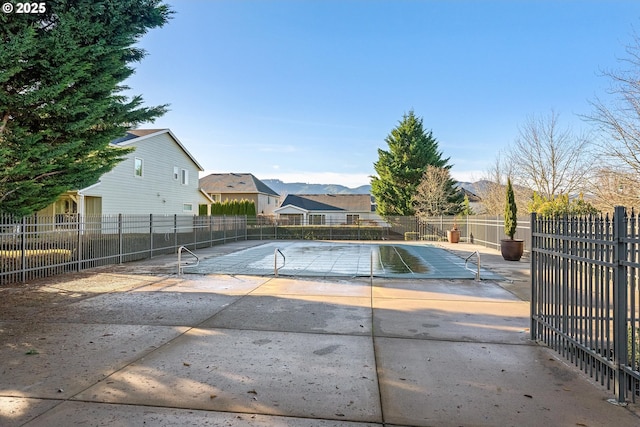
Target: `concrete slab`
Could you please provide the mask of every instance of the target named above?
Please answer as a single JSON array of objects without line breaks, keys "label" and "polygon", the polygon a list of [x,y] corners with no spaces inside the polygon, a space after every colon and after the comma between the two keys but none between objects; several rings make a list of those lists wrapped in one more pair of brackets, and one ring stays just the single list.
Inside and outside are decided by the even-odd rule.
[{"label": "concrete slab", "polygon": [[139,274],[127,274],[93,273],[81,272],[69,275],[66,281],[54,280],[48,287],[53,288],[57,291],[62,290],[69,292],[74,292],[84,294],[88,294],[130,290],[148,284],[161,282],[167,279],[164,276]]},{"label": "concrete slab", "polygon": [[106,377],[114,371],[138,359],[186,331],[186,328],[136,325],[33,324],[6,324],[2,326],[2,345],[0,349],[0,359],[2,363],[0,396],[34,397],[52,399],[64,399],[69,398]]},{"label": "concrete slab", "polygon": [[519,298],[499,286],[494,282],[490,281],[456,280],[417,280],[395,279],[373,279],[373,298],[421,299],[442,300],[459,300],[485,302],[498,301],[521,301]]},{"label": "concrete slab", "polygon": [[194,326],[202,322],[223,308],[235,301],[238,297],[212,293],[180,292],[126,292],[105,294],[83,300],[59,309],[54,309],[45,315],[48,320],[54,322],[75,322],[80,321],[92,323],[162,325],[175,325]]},{"label": "concrete slab", "polygon": [[[26,397],[10,396],[4,397],[0,395],[0,425],[4,427],[14,427],[23,426],[25,423],[41,414],[50,410],[61,403],[62,401],[25,398]],[[64,425],[62,422],[56,425]],[[49,424],[49,426],[57,424]]]},{"label": "concrete slab", "polygon": [[118,427],[141,426],[145,425],[154,427],[197,426],[261,427],[375,427],[382,424],[376,424],[314,419],[220,412],[166,408],[152,408],[143,406],[104,404],[67,401],[61,404],[51,411],[25,425],[25,427],[44,427],[70,425],[82,425]]},{"label": "concrete slab", "polygon": [[601,392],[577,372],[566,366],[547,349],[537,346],[469,343],[382,338],[377,338],[375,345],[379,369],[379,377],[385,422],[392,424],[418,426],[577,426],[637,426],[640,419],[624,408],[607,403]]},{"label": "concrete slab", "polygon": [[135,289],[135,292],[147,292],[151,291],[172,292],[207,292],[225,295],[244,295],[256,289],[270,279],[256,276],[204,275],[184,274],[186,275],[173,277],[163,281],[155,283]]},{"label": "concrete slab", "polygon": [[441,339],[474,342],[521,343],[529,341],[529,305],[523,302],[494,302],[392,299],[376,298],[374,302],[374,332],[375,336],[396,337],[407,337],[425,339]]},{"label": "concrete slab", "polygon": [[294,295],[280,296],[267,296],[251,295],[245,297],[200,325],[200,327],[215,328],[234,328],[260,330],[317,333],[323,333],[365,335],[371,335],[371,317],[370,298],[356,297],[339,297]]},{"label": "concrete slab", "polygon": [[[483,425],[640,426],[637,403],[624,408],[605,403],[614,393],[589,382],[586,375],[556,357],[554,352],[527,342],[528,305],[513,297],[527,294],[523,263],[508,264],[483,253],[483,265],[509,275],[505,281],[375,279],[373,289],[368,278],[310,279],[185,274],[181,277],[162,273],[175,270],[175,255],[160,256],[151,260],[95,269],[91,274],[70,274],[0,290],[0,361],[0,425],[133,425],[336,426],[479,426]],[[199,250],[199,255],[216,257],[251,245],[227,245]],[[208,328],[188,328],[203,319]],[[373,309],[376,321],[372,327],[370,317]]]},{"label": "concrete slab", "polygon": [[371,288],[368,279],[325,279],[301,278],[279,278],[270,279],[252,293],[252,295],[311,295],[336,296],[370,297],[371,293]]},{"label": "concrete slab", "polygon": [[79,400],[88,401],[187,408],[214,411],[253,413],[364,422],[381,422],[380,406],[374,354],[370,337],[253,331],[193,329],[142,359],[115,373],[105,380],[75,396]]}]

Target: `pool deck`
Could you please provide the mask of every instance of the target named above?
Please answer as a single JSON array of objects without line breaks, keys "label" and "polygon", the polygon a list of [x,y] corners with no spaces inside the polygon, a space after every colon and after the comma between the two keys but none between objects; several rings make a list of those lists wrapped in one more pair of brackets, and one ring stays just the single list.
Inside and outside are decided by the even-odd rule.
[{"label": "pool deck", "polygon": [[[483,267],[501,276],[502,280],[396,279],[270,277],[235,275],[175,275],[175,255],[61,276],[18,286],[0,288],[0,361],[0,426],[174,426],[178,425],[348,427],[381,426],[640,426],[638,405],[618,406],[607,402],[613,396],[550,350],[529,341],[528,261],[505,262],[496,251],[476,246],[444,244],[440,246],[463,258],[478,249]],[[204,258],[222,255],[261,242],[240,242],[197,251]]]}]

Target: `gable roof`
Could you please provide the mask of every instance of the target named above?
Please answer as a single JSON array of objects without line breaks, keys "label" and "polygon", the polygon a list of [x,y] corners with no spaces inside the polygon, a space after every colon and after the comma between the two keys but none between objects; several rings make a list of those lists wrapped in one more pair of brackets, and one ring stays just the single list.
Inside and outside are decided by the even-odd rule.
[{"label": "gable roof", "polygon": [[167,133],[183,151],[187,156],[197,167],[199,171],[203,171],[203,168],[173,133],[170,129],[135,129],[127,131],[126,135],[111,142],[112,145],[121,146],[126,146],[134,143],[138,143],[164,133]]},{"label": "gable roof", "polygon": [[253,175],[249,173],[230,173],[218,174],[214,173],[201,178],[199,182],[200,186],[209,194],[240,193],[250,193],[252,194],[259,193],[276,196],[280,195],[277,193]]},{"label": "gable roof", "polygon": [[307,211],[340,211],[344,209],[324,203],[316,200],[312,200],[303,196],[290,194],[291,195],[287,195],[281,206],[284,207],[289,205],[301,208]]},{"label": "gable roof", "polygon": [[308,211],[339,211],[372,212],[371,196],[367,194],[320,194],[298,195],[289,194],[281,204],[282,208],[288,205],[296,206]]}]

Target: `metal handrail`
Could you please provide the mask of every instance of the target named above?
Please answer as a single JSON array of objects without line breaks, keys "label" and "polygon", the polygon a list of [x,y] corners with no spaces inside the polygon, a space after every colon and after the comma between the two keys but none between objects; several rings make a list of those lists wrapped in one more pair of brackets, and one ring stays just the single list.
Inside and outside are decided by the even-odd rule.
[{"label": "metal handrail", "polygon": [[[194,267],[199,265],[199,257],[194,253],[184,246],[180,246],[178,249],[178,275],[182,275],[183,273],[183,269],[186,267]],[[195,264],[191,264],[187,263],[184,266],[182,263],[182,252],[183,250],[193,256],[196,260]]]},{"label": "metal handrail", "polygon": [[481,262],[480,258],[480,254],[477,250],[471,254],[465,259],[465,269],[474,272],[474,270],[467,267],[468,260],[474,255],[478,256],[477,257],[477,268],[475,272],[475,278],[476,282],[481,280],[480,274]]},{"label": "metal handrail", "polygon": [[[286,258],[284,254],[277,248],[276,248],[274,252],[274,276],[278,278],[278,270],[282,268],[286,265]],[[283,259],[283,263],[282,266],[278,267],[277,262],[277,255],[279,252]]]}]

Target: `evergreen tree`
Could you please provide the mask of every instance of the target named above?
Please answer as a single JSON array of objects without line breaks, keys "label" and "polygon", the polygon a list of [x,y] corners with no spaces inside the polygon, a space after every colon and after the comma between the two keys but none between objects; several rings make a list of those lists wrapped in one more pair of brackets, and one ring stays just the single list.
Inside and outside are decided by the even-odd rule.
[{"label": "evergreen tree", "polygon": [[515,234],[517,229],[517,208],[515,200],[515,197],[510,177],[508,178],[506,192],[506,196],[504,216],[504,229],[505,233],[509,238],[513,240]]},{"label": "evergreen tree", "polygon": [[146,53],[134,45],[150,28],[161,27],[169,21],[172,11],[159,0],[48,0],[36,14],[0,14],[0,166],[0,211],[20,215],[30,214],[52,203],[65,191],[82,188],[97,182],[99,177],[114,167],[128,151],[114,148],[108,144],[139,123],[151,121],[166,112],[166,106],[142,107],[142,97],[127,98],[121,94],[127,87],[120,84],[135,72],[130,64],[142,60]]},{"label": "evergreen tree", "polygon": [[247,210],[246,215],[250,217],[256,217],[257,213],[257,211],[255,202],[251,201],[247,201],[248,205],[247,206]]},{"label": "evergreen tree", "polygon": [[[386,137],[385,141],[389,147],[388,151],[378,149],[379,160],[373,164],[377,175],[372,177],[372,193],[376,200],[378,213],[383,216],[400,215],[414,215],[413,197],[426,169],[429,165],[439,168],[450,169],[449,158],[443,159],[442,154],[438,149],[438,142],[433,136],[432,131],[424,131],[422,118],[416,116],[414,111],[404,115],[398,126]],[[463,195],[453,190],[453,180],[449,184],[455,197],[454,201],[460,205]]]}]

